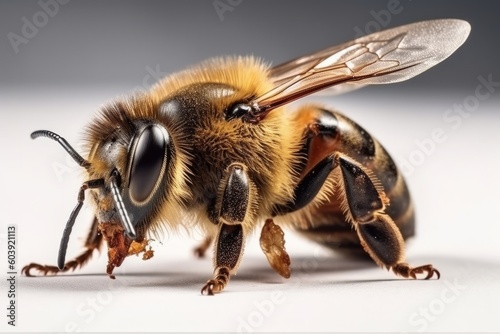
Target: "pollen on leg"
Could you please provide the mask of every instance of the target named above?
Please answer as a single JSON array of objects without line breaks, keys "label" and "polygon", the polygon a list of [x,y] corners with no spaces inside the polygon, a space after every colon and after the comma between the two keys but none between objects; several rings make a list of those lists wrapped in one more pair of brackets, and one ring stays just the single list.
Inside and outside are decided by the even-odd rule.
[{"label": "pollen on leg", "polygon": [[285,249],[284,233],[280,227],[274,223],[272,219],[268,219],[263,227],[260,240],[260,245],[272,268],[284,278],[289,278],[291,274],[290,267],[291,262],[288,254]]}]

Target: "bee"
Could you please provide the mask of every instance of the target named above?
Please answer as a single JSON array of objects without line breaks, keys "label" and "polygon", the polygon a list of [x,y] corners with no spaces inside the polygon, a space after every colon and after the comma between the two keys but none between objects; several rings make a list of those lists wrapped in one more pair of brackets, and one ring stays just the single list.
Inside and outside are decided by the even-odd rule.
[{"label": "bee", "polygon": [[[371,84],[385,84],[403,81],[415,76],[440,62],[453,53],[468,37],[470,24],[453,18],[414,23],[375,33],[272,67],[253,57],[233,57],[210,59],[194,67],[166,77],[146,92],[107,105],[86,129],[86,159],[76,152],[68,142],[54,132],[43,130],[32,132],[32,138],[47,137],[58,142],[87,173],[78,193],[77,203],[68,220],[60,243],[57,266],[32,263],[22,269],[28,277],[34,269],[42,274],[54,274],[73,270],[86,264],[96,249],[107,243],[108,255],[107,274],[114,279],[113,271],[131,254],[142,254],[145,260],[154,256],[149,242],[164,229],[169,231],[181,226],[200,229],[206,238],[196,251],[199,257],[213,244],[213,276],[202,286],[201,293],[211,295],[222,291],[239,267],[248,235],[261,227],[260,245],[271,267],[285,279],[291,276],[290,258],[286,250],[283,227],[292,227],[307,237],[331,248],[349,250],[363,249],[379,266],[405,278],[440,278],[440,272],[431,265],[412,266],[405,261],[405,240],[415,234],[414,208],[403,176],[383,146],[363,128],[343,114],[319,104],[309,104],[290,111],[287,106],[290,102],[321,91],[339,92]],[[66,263],[66,251],[72,228],[87,195],[95,207],[95,216],[85,243],[85,252]]]}]

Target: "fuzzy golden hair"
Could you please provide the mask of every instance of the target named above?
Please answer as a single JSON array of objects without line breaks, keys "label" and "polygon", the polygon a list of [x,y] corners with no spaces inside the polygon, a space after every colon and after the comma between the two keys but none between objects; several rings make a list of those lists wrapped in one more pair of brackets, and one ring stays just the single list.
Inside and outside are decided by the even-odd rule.
[{"label": "fuzzy golden hair", "polygon": [[[274,205],[285,203],[293,197],[293,192],[298,176],[293,165],[297,163],[302,133],[297,130],[291,115],[282,108],[275,109],[257,126],[240,122],[229,122],[219,117],[222,111],[234,102],[247,100],[262,95],[272,89],[273,85],[268,78],[268,66],[255,57],[230,57],[210,59],[191,68],[168,76],[153,86],[149,92],[137,94],[127,99],[122,99],[107,106],[87,129],[87,145],[93,166],[92,172],[100,177],[109,171],[110,166],[92,157],[96,143],[102,142],[113,133],[123,134],[131,131],[130,122],[140,119],[154,119],[164,124],[172,138],[176,151],[176,164],[168,202],[172,204],[161,206],[151,227],[156,230],[164,226],[178,227],[181,219],[184,226],[201,223],[202,228],[210,234],[216,232],[206,216],[205,207],[189,207],[189,202],[194,200],[198,191],[192,169],[201,163],[209,164],[220,170],[226,170],[222,160],[232,160],[248,166],[257,190],[252,199],[258,203],[255,210],[243,224],[246,231],[252,230],[256,222],[269,217]],[[213,112],[208,114],[195,131],[195,136],[188,137],[184,125],[165,116],[159,107],[164,100],[190,87],[201,84],[221,84],[235,89],[229,94],[222,93],[213,99]],[[119,169],[125,170],[127,154],[125,145],[116,159]],[[206,162],[194,161],[193,150],[207,150],[202,154]],[[209,173],[207,178],[214,178],[213,183],[220,181],[215,173]],[[173,217],[173,210],[179,213]],[[122,128],[120,132],[116,131],[117,127]]]},{"label": "fuzzy golden hair", "polygon": [[[254,180],[259,188],[263,187],[260,207],[269,214],[272,204],[285,202],[293,196],[293,186],[296,182],[296,176],[292,166],[297,159],[297,152],[300,144],[302,133],[295,131],[296,127],[290,114],[285,112],[284,108],[279,108],[272,111],[259,126],[237,123],[232,123],[217,119],[207,119],[206,127],[198,129],[200,137],[206,142],[212,141],[213,146],[220,151],[225,150],[224,154],[233,155],[232,150],[241,150],[246,151],[257,150],[254,155],[261,158],[250,161],[245,161],[248,166],[262,174],[263,179],[272,180],[272,184],[259,184],[258,180]],[[214,109],[220,111],[237,101],[242,101],[265,94],[274,87],[268,77],[268,66],[259,59],[252,57],[227,57],[206,60],[198,65],[167,77],[159,82],[152,88],[149,96],[158,104],[172,94],[192,85],[207,83],[224,84],[235,88],[235,93],[214,100],[216,104]],[[238,138],[237,145],[233,145],[231,138]]]}]

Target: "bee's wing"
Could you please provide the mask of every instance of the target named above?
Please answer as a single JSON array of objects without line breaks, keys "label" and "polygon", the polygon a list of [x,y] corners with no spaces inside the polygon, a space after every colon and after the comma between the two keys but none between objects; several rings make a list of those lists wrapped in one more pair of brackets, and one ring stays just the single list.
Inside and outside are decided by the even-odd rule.
[{"label": "bee's wing", "polygon": [[256,106],[261,110],[270,110],[294,100],[327,88],[338,90],[349,90],[369,84],[382,84],[393,83],[406,80],[417,75],[440,62],[452,54],[468,37],[470,30],[470,25],[465,21],[454,19],[441,19],[414,23],[371,34],[341,45],[328,48],[310,55],[304,56],[274,67],[270,69],[270,77],[274,84],[275,88],[254,100]]}]

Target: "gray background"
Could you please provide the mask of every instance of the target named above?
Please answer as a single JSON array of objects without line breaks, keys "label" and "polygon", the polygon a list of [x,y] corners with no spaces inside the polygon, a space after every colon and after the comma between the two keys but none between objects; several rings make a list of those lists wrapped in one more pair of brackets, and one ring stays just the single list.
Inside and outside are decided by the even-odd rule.
[{"label": "gray background", "polygon": [[214,7],[214,1],[82,1],[72,0],[67,4],[59,6],[58,13],[51,18],[26,45],[21,44],[16,55],[7,37],[9,31],[20,35],[24,17],[33,22],[32,16],[42,9],[36,1],[4,1],[0,1],[0,85],[82,85],[121,84],[132,88],[144,79],[148,65],[152,68],[158,65],[162,72],[170,73],[209,57],[230,54],[253,54],[276,64],[291,58],[352,39],[356,36],[355,27],[365,31],[427,19],[451,17],[465,19],[472,24],[472,32],[467,42],[456,55],[435,69],[394,89],[437,88],[470,88],[470,82],[475,80],[478,73],[500,73],[497,65],[500,24],[499,16],[500,4],[494,1],[421,1],[399,0],[399,14],[381,15],[378,23],[373,13],[387,12],[388,6],[396,1],[282,1],[243,0],[220,17]]},{"label": "gray background", "polygon": [[[419,281],[401,280],[370,262],[337,255],[286,230],[286,246],[292,260],[292,277],[285,281],[271,270],[258,245],[258,232],[249,237],[240,269],[223,293],[212,298],[199,295],[200,288],[212,275],[211,257],[201,260],[193,258],[192,249],[203,237],[198,233],[165,233],[164,238],[153,243],[155,256],[147,262],[131,256],[115,271],[117,280],[110,280],[104,273],[107,261],[105,249],[81,270],[67,276],[28,278],[18,275],[18,330],[39,332],[104,331],[212,331],[223,332],[246,331],[373,331],[388,332],[441,331],[500,331],[498,316],[500,293],[500,226],[495,208],[500,204],[500,138],[499,87],[495,86],[488,97],[479,101],[475,89],[487,93],[478,77],[500,81],[498,62],[500,2],[489,1],[420,1],[400,0],[401,12],[387,20],[387,27],[433,18],[461,18],[470,21],[473,31],[464,45],[446,61],[415,78],[396,85],[370,87],[342,96],[309,98],[340,109],[380,140],[404,171],[415,204],[417,216],[417,236],[408,242],[407,261],[414,265],[432,263],[442,272],[441,280]],[[7,225],[15,224],[18,232],[18,268],[33,261],[45,264],[55,264],[62,229],[75,203],[83,172],[56,143],[42,139],[32,141],[28,135],[34,130],[46,128],[62,134],[79,152],[82,131],[103,103],[134,90],[148,88],[154,81],[153,74],[174,72],[208,57],[229,54],[253,54],[275,63],[355,38],[355,26],[363,30],[377,22],[372,14],[386,10],[391,1],[266,1],[244,0],[220,19],[211,1],[70,1],[15,53],[7,37],[10,32],[21,34],[23,16],[30,20],[42,10],[37,1],[0,1],[0,144],[2,155],[0,166],[0,263],[6,257],[5,242]],[[93,213],[87,201],[76,222],[68,248],[68,259],[80,253]],[[0,288],[0,308],[7,304],[5,279]],[[475,102],[462,116],[453,110]],[[13,331],[2,316],[0,330]],[[418,163],[405,167],[412,158],[421,157]],[[433,138],[436,131],[441,134],[437,143]]]}]

